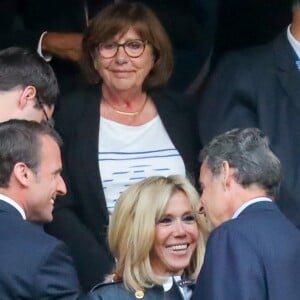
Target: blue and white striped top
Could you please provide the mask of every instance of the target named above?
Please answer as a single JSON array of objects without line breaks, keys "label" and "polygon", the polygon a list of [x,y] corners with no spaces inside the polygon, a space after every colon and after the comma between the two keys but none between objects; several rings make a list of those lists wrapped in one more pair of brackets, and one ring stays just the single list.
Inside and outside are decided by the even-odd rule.
[{"label": "blue and white striped top", "polygon": [[101,117],[100,122],[98,155],[99,167],[107,205],[109,213],[112,214],[116,201],[122,192],[131,185],[147,177],[158,175],[167,176],[173,174],[185,175],[185,167],[182,158],[170,139],[158,115],[154,119],[140,126],[130,126],[121,124]]}]

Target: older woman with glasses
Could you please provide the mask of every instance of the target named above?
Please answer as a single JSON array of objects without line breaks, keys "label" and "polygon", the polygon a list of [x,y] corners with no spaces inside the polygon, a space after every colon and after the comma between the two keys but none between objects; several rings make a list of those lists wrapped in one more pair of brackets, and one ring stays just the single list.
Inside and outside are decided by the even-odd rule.
[{"label": "older woman with glasses", "polygon": [[108,233],[109,248],[116,259],[115,273],[108,277],[107,283],[100,284],[94,288],[90,295],[90,300],[128,300],[133,299],[157,300],[161,299],[180,300],[190,299],[192,292],[191,288],[202,264],[204,253],[205,229],[198,212],[199,206],[199,197],[196,191],[186,178],[182,176],[175,175],[166,177],[160,176],[151,177],[137,183],[126,190],[120,197],[111,218]]},{"label": "older woman with glasses", "polygon": [[92,19],[84,35],[82,65],[89,82],[95,84],[83,90],[76,91],[68,98],[61,100],[61,107],[56,116],[56,125],[64,140],[64,162],[65,178],[68,185],[68,195],[62,198],[54,214],[54,220],[48,231],[66,242],[70,248],[77,266],[82,285],[86,290],[102,279],[106,273],[110,272],[114,264],[106,243],[106,232],[110,216],[121,193],[134,183],[153,175],[181,174],[195,180],[199,167],[197,159],[199,148],[195,118],[196,107],[193,100],[166,90],[164,86],[171,74],[173,65],[172,48],[168,37],[160,22],[151,10],[141,3],[121,3],[108,5]]}]

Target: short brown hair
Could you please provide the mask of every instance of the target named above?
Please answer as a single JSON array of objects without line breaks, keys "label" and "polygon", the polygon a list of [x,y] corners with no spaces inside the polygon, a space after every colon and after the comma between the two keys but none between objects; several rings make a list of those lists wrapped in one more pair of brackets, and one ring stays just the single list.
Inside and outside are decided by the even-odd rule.
[{"label": "short brown hair", "polygon": [[173,67],[173,59],[171,42],[165,30],[159,20],[150,8],[141,3],[136,2],[126,3],[122,3],[110,4],[98,13],[91,21],[84,34],[82,45],[83,51],[81,61],[82,68],[87,78],[88,82],[93,83],[98,83],[101,79],[98,73],[95,69],[93,60],[96,49],[100,43],[112,39],[115,35],[125,33],[132,27],[143,40],[147,40],[152,47],[155,61],[154,66],[144,81],[143,88],[147,89],[163,85],[167,82],[171,74]]}]

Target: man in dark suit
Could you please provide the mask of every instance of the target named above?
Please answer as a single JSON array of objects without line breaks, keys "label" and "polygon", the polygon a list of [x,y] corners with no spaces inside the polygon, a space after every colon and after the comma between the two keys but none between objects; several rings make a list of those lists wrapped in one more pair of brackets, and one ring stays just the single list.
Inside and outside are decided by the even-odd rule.
[{"label": "man in dark suit", "polygon": [[292,24],[273,41],[266,45],[231,53],[222,61],[213,75],[201,101],[199,116],[199,130],[201,139],[204,145],[215,135],[235,127],[259,127],[270,139],[271,148],[281,161],[283,169],[283,180],[281,186],[279,199],[277,203],[280,208],[293,223],[300,228],[300,187],[300,157],[299,153],[300,145],[300,75],[299,66],[300,48],[299,44],[300,38],[300,0],[294,0]]},{"label": "man in dark suit", "polygon": [[11,120],[0,124],[0,265],[0,299],[4,300],[19,299],[64,299],[73,300],[81,298],[79,285],[76,272],[71,259],[63,243],[43,232],[41,224],[52,220],[52,212],[56,196],[66,194],[66,186],[60,174],[62,168],[59,145],[61,141],[56,132],[50,127],[33,121]]},{"label": "man in dark suit", "polygon": [[234,129],[214,138],[201,152],[202,163],[199,182],[202,188],[201,200],[207,220],[214,229],[209,237],[203,266],[200,273],[192,299],[227,300],[280,300],[284,299],[295,300],[300,299],[300,287],[299,283],[300,269],[300,232],[280,211],[273,201],[279,188],[281,173],[280,162],[270,149],[266,138],[258,128],[247,128],[245,129]]}]

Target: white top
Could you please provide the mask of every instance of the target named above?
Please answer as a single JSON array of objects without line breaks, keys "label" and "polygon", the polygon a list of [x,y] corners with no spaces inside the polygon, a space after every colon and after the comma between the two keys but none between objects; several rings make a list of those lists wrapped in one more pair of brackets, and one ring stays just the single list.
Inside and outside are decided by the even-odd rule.
[{"label": "white top", "polygon": [[101,177],[108,210],[111,215],[116,201],[119,197],[121,193],[131,185],[147,177],[158,175],[167,176],[173,174],[185,175],[185,167],[182,158],[170,139],[165,129],[159,116],[157,116],[145,124],[140,126],[131,126],[125,125],[100,117],[99,146],[98,158]]},{"label": "white top", "polygon": [[12,199],[2,194],[0,194],[0,200],[5,202],[9,204],[15,208],[21,215],[24,220],[26,220],[26,216],[24,211],[22,207]]}]

